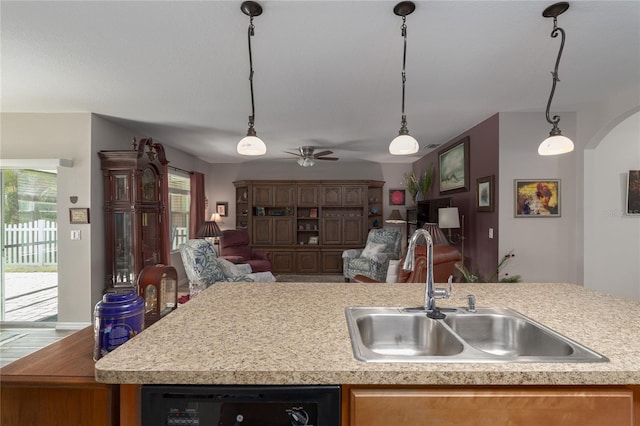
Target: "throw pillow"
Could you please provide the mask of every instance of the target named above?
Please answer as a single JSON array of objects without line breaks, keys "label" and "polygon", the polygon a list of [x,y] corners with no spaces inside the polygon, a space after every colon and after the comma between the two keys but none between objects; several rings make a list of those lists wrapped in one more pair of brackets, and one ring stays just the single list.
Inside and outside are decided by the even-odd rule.
[{"label": "throw pillow", "polygon": [[367,258],[371,258],[376,254],[381,253],[385,250],[386,246],[386,244],[382,243],[375,243],[369,242],[362,252],[360,257]]},{"label": "throw pillow", "polygon": [[225,278],[233,278],[239,275],[242,275],[243,273],[238,266],[227,260],[221,258],[217,258],[218,267],[220,268]]}]

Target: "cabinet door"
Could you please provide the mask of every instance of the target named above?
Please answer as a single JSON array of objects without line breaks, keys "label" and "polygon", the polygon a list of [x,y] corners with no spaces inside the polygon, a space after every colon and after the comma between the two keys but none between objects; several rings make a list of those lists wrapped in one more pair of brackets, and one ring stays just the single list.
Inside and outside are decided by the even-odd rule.
[{"label": "cabinet door", "polygon": [[273,190],[273,198],[274,206],[293,206],[295,203],[295,195],[294,186],[290,184],[286,184],[282,185],[274,185]]},{"label": "cabinet door", "polygon": [[522,426],[599,426],[606,425],[629,426],[633,425],[633,391],[627,389],[559,388],[518,389],[514,388],[500,389],[470,389],[457,390],[403,389],[351,389],[349,397],[349,426],[372,426],[403,425],[408,424],[416,426],[447,425],[505,425],[510,424]]},{"label": "cabinet door", "polygon": [[342,186],[322,186],[322,202],[323,206],[342,206]]},{"label": "cabinet door", "polygon": [[343,268],[342,251],[321,251],[321,272],[325,273],[342,274]]},{"label": "cabinet door", "polygon": [[338,217],[328,217],[322,219],[321,234],[322,237],[321,244],[330,245],[336,245],[341,244],[342,240],[342,219]]},{"label": "cabinet door", "polygon": [[294,244],[293,218],[289,217],[274,217],[273,220],[273,244],[278,245],[289,245]]},{"label": "cabinet door", "polygon": [[297,203],[298,207],[316,207],[319,205],[318,198],[318,186],[314,185],[298,185]]},{"label": "cabinet door", "polygon": [[318,273],[318,251],[298,251],[296,254],[296,273]]},{"label": "cabinet door", "polygon": [[253,205],[257,207],[266,207],[273,206],[274,204],[273,185],[263,185],[255,184],[252,189],[252,197]]},{"label": "cabinet door", "polygon": [[271,251],[271,257],[273,269],[273,273],[295,273],[295,259],[294,252],[290,251]]},{"label": "cabinet door", "polygon": [[364,196],[363,198],[364,191],[364,187],[360,185],[356,186],[344,186],[342,189],[342,206],[364,206]]},{"label": "cabinet door", "polygon": [[272,245],[273,243],[272,234],[273,236],[273,222],[272,218],[268,217],[254,217],[253,221],[252,236],[252,244],[257,245]]},{"label": "cabinet door", "polygon": [[359,245],[363,244],[364,240],[363,225],[363,221],[361,217],[346,217],[342,218],[343,222],[342,229],[343,229],[342,236],[342,244],[351,245]]}]

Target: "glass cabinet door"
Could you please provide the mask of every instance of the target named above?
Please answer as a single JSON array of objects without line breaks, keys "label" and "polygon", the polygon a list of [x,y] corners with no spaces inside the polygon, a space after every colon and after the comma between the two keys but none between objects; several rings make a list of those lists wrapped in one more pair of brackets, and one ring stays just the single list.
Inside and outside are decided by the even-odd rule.
[{"label": "glass cabinet door", "polygon": [[114,175],[113,180],[114,187],[112,191],[114,201],[130,201],[129,180],[129,175]]},{"label": "glass cabinet door", "polygon": [[160,237],[159,233],[160,229],[159,218],[159,214],[154,212],[143,212],[141,220],[142,238],[142,263],[143,267],[149,265],[154,265],[160,262]]},{"label": "glass cabinet door", "polygon": [[131,286],[134,282],[134,269],[131,224],[131,213],[125,212],[118,212],[114,214],[114,246],[113,271],[114,272],[113,283],[115,287]]}]

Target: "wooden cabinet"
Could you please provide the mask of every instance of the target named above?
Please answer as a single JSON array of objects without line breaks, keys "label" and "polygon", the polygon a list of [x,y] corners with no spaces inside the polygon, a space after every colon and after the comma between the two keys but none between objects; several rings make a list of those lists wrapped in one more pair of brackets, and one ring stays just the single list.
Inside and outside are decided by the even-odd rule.
[{"label": "wooden cabinet", "polygon": [[99,151],[104,183],[104,199],[106,258],[106,291],[111,291],[121,288],[135,288],[139,272],[146,266],[169,262],[169,258],[167,205],[168,189],[166,170],[167,161],[161,144],[155,143],[149,138],[134,144],[134,150]]},{"label": "wooden cabinet", "polygon": [[293,228],[293,217],[272,217],[264,216],[262,217],[255,217],[253,221],[253,226],[252,245],[290,245],[294,243]]},{"label": "wooden cabinet", "polygon": [[108,426],[120,424],[118,420],[119,405],[118,392],[119,385],[110,385],[96,382],[94,378],[93,343],[93,327],[90,326],[12,363],[0,369],[1,402],[0,409],[0,424],[5,426],[42,425],[83,425]]},{"label": "wooden cabinet", "polygon": [[296,252],[296,272],[302,274],[315,273],[319,273],[318,254],[318,250],[305,250],[303,249]]},{"label": "wooden cabinet", "polygon": [[501,425],[512,424],[522,426],[600,426],[605,425],[634,426],[634,389],[622,387],[580,387],[566,386],[544,387],[412,387],[355,387],[345,386],[343,390],[343,407],[348,407],[343,414],[343,425],[354,426],[401,425],[428,426],[437,424],[466,426],[481,425]]},{"label": "wooden cabinet", "polygon": [[342,251],[348,248],[363,248],[369,229],[369,198],[373,198],[380,206],[377,213],[380,219],[376,224],[382,224],[382,189],[384,181],[358,181],[354,180],[334,181],[309,180],[305,181],[248,181],[233,182],[236,188],[236,228],[247,229],[251,237],[251,243],[258,248],[272,253],[272,262],[275,273],[342,273]]},{"label": "wooden cabinet", "polygon": [[252,195],[253,205],[257,207],[282,207],[293,206],[295,203],[295,195],[294,186],[291,184],[257,184],[253,186]]}]

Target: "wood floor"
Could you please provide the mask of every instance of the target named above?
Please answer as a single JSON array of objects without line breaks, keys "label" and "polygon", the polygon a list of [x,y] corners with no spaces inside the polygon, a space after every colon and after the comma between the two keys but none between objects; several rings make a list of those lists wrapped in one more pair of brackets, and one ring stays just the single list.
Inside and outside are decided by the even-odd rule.
[{"label": "wood floor", "polygon": [[64,337],[77,331],[77,329],[67,330],[59,330],[55,328],[55,323],[34,325],[28,324],[0,324],[0,368],[20,358],[38,350]]}]

